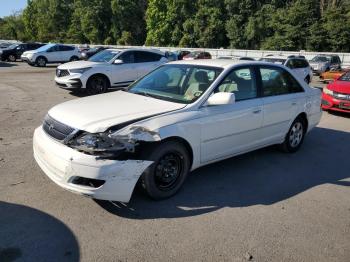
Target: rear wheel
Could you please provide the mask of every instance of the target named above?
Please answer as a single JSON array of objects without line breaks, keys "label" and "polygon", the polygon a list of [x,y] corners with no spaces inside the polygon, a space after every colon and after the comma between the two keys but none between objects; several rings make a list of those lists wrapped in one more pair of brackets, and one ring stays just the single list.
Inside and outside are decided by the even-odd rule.
[{"label": "rear wheel", "polygon": [[9,61],[12,62],[16,62],[16,56],[14,55],[9,55],[8,58]]},{"label": "rear wheel", "polygon": [[143,174],[141,178],[141,185],[150,197],[156,200],[164,199],[176,194],[183,184],[189,172],[190,166],[190,161],[189,154],[185,147],[181,143],[174,141],[169,141],[161,144],[145,155],[145,159],[155,161]]},{"label": "rear wheel", "polygon": [[73,61],[77,61],[80,59],[76,56],[72,56],[70,59],[71,63]]},{"label": "rear wheel", "polygon": [[40,67],[45,67],[47,62],[46,58],[41,56],[37,58],[36,61],[36,65],[38,65]]},{"label": "rear wheel", "polygon": [[303,142],[306,131],[306,122],[304,118],[300,117],[299,117],[294,120],[286,136],[284,141],[280,146],[280,148],[284,151],[289,153],[293,153],[297,151],[301,146]]},{"label": "rear wheel", "polygon": [[87,93],[90,95],[92,95],[104,93],[108,90],[109,86],[109,83],[105,76],[99,75],[95,75],[90,78],[87,83]]}]

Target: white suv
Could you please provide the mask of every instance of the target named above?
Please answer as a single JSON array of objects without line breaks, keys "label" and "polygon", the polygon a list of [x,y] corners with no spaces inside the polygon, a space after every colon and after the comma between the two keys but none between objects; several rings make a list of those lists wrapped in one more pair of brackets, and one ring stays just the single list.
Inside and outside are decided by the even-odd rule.
[{"label": "white suv", "polygon": [[35,50],[31,51],[24,52],[21,57],[22,60],[26,62],[30,65],[36,65],[41,67],[45,67],[49,63],[62,63],[79,60],[80,56],[80,53],[77,47],[67,45],[57,44],[47,44]]},{"label": "white suv", "polygon": [[261,58],[260,61],[271,62],[271,63],[280,64],[284,65],[292,70],[299,78],[303,80],[307,83],[309,84],[312,80],[313,74],[312,69],[305,57],[301,56],[290,56],[286,57],[282,56],[278,56],[268,55],[268,56]]},{"label": "white suv", "polygon": [[107,49],[93,56],[87,61],[77,61],[61,65],[57,68],[55,80],[57,85],[63,88],[70,89],[83,88],[90,94],[105,93],[109,87],[125,88],[139,78],[145,75],[159,66],[169,61],[168,60],[163,52],[157,50],[147,49],[128,49],[124,50],[116,49]]}]

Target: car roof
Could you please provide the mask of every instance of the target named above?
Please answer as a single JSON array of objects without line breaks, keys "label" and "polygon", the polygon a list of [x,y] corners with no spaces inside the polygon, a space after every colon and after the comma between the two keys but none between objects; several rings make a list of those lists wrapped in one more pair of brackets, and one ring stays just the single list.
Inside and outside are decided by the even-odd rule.
[{"label": "car roof", "polygon": [[156,53],[162,55],[166,54],[164,53],[166,52],[163,52],[157,49],[141,48],[133,48],[123,49],[113,48],[109,48],[105,50],[116,51],[120,51],[118,52],[127,51],[143,51]]},{"label": "car roof", "polygon": [[269,55],[267,56],[261,57],[264,59],[285,59],[286,60],[290,58],[280,55]]},{"label": "car roof", "polygon": [[195,65],[202,66],[215,67],[224,68],[224,69],[239,65],[266,65],[271,66],[271,65],[280,67],[280,65],[275,64],[267,62],[259,61],[243,60],[223,59],[200,59],[196,60],[182,60],[174,61],[166,64],[190,65]]}]

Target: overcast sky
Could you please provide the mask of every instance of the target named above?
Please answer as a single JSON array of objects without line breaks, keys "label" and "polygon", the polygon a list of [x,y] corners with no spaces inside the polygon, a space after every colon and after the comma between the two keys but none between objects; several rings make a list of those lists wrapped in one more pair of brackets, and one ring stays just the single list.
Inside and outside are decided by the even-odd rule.
[{"label": "overcast sky", "polygon": [[24,8],[27,4],[27,0],[0,0],[0,17],[2,17],[10,15],[15,11],[18,11]]}]

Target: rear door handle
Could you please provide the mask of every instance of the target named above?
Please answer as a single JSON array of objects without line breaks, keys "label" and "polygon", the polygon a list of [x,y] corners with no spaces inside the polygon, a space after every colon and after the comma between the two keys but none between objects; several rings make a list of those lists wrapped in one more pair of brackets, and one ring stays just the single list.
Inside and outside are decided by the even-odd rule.
[{"label": "rear door handle", "polygon": [[259,109],[256,109],[252,111],[254,112],[252,113],[257,114],[259,113],[263,110]]},{"label": "rear door handle", "polygon": [[292,106],[298,105],[297,104],[296,102],[292,102]]}]

